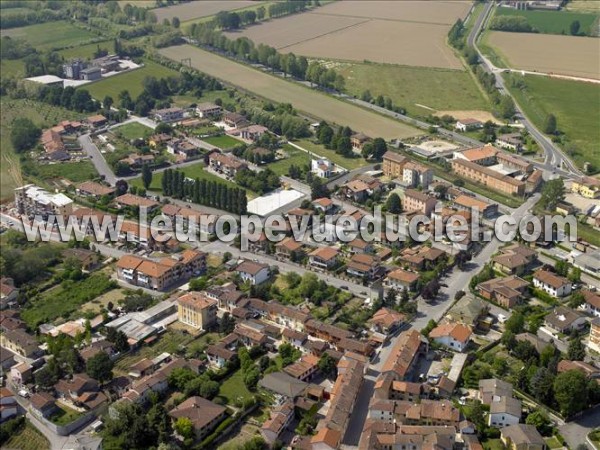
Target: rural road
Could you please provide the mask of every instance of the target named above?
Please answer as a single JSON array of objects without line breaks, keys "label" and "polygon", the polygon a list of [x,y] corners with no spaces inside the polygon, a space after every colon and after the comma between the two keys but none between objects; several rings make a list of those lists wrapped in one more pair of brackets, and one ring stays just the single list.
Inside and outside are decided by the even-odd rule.
[{"label": "rural road", "polygon": [[[538,144],[544,150],[545,156],[544,164],[536,165],[552,173],[557,173],[568,178],[582,175],[581,171],[575,166],[569,158],[565,156],[560,148],[556,145],[533,124],[526,116],[523,110],[518,104],[507,88],[503,75],[504,69],[497,68],[487,57],[483,55],[477,44],[478,39],[482,31],[484,25],[488,19],[494,7],[494,2],[485,3],[484,10],[479,16],[467,39],[467,44],[475,49],[480,59],[483,68],[488,72],[493,74],[496,80],[496,86],[501,94],[511,96],[515,104],[516,114],[520,121],[527,131],[531,134]],[[562,169],[566,170],[566,175],[563,175]],[[557,169],[562,170],[559,173]]]}]

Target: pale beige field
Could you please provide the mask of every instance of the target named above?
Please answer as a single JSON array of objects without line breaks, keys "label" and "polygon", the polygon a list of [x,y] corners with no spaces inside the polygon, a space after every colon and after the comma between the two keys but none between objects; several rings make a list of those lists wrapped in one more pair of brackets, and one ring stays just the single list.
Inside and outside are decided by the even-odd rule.
[{"label": "pale beige field", "polygon": [[512,68],[539,72],[560,74],[588,78],[600,79],[600,40],[596,38],[542,34],[498,32],[494,31],[489,34],[488,42],[506,61]]},{"label": "pale beige field", "polygon": [[464,1],[427,1],[343,1],[335,2],[306,13],[289,16],[253,26],[241,31],[227,34],[231,38],[246,36],[256,43],[264,43],[283,51],[317,58],[388,63],[416,66],[462,69],[461,63],[446,44],[447,34],[452,24],[459,18],[465,18],[471,3]]},{"label": "pale beige field", "polygon": [[325,119],[331,122],[347,126],[373,137],[382,137],[386,139],[403,138],[424,134],[419,130],[375,113],[333,98],[321,93],[295,83],[289,82],[228,59],[189,45],[181,45],[158,50],[162,55],[179,62],[182,58],[190,58],[192,66],[205,73],[235,86],[239,87],[275,102],[290,103],[298,110],[314,118]]},{"label": "pale beige field", "polygon": [[251,6],[259,4],[258,2],[247,0],[229,0],[225,1],[211,0],[197,0],[195,1],[152,10],[160,23],[166,18],[170,20],[174,17],[178,17],[182,23],[183,22],[194,19],[214,15],[221,11],[228,11]]}]

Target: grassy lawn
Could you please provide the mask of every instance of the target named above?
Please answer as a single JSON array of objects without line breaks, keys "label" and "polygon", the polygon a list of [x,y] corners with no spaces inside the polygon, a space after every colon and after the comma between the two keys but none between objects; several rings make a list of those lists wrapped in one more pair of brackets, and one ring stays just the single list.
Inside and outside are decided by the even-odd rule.
[{"label": "grassy lawn", "polygon": [[549,34],[570,34],[570,24],[576,20],[580,22],[580,32],[584,34],[589,35],[593,25],[598,17],[594,14],[589,14],[577,12],[559,11],[516,10],[509,8],[498,8],[496,14],[500,16],[521,16],[526,18],[528,23],[540,33]]},{"label": "grassy lawn", "polygon": [[319,144],[316,144],[309,140],[298,140],[295,144],[317,155],[328,159],[337,165],[349,170],[353,170],[370,164],[365,159],[359,156],[355,158],[348,158],[338,154],[333,150],[327,149],[323,146]]},{"label": "grassy lawn", "polygon": [[84,42],[97,36],[86,30],[77,27],[66,21],[57,21],[4,30],[0,32],[0,36],[7,36],[24,39],[39,51],[44,51],[52,49],[58,49]]},{"label": "grassy lawn", "polygon": [[140,138],[145,138],[153,134],[153,130],[150,128],[138,122],[134,122],[124,125],[120,126],[112,130],[114,134],[127,140],[132,140]]},{"label": "grassy lawn", "polygon": [[189,107],[189,105],[194,103],[196,104],[204,102],[213,102],[217,99],[224,99],[228,98],[227,91],[223,90],[219,90],[215,91],[203,91],[201,97],[197,97],[193,95],[189,94],[185,95],[178,95],[172,96],[173,104],[180,107]]},{"label": "grassy lawn", "polygon": [[23,59],[18,59],[12,60],[2,59],[0,62],[0,73],[2,78],[9,78],[13,77],[17,78],[24,77],[25,73],[25,68]]},{"label": "grassy lawn", "polygon": [[484,450],[504,450],[505,447],[500,439],[491,439],[482,443]]},{"label": "grassy lawn", "polygon": [[158,78],[176,77],[180,74],[176,71],[149,60],[144,60],[144,67],[111,77],[92,83],[84,85],[83,88],[89,91],[94,98],[101,100],[108,94],[116,101],[120,92],[124,90],[128,90],[132,98],[136,98],[142,92],[143,88],[142,82],[147,77],[152,76]]},{"label": "grassy lawn", "polygon": [[121,299],[122,301],[125,297],[125,289],[114,289],[100,296],[81,306],[80,310],[84,313],[92,312],[99,313],[102,308],[106,308],[109,302],[111,302],[116,306]]},{"label": "grassy lawn", "polygon": [[311,161],[310,156],[306,152],[297,149],[288,144],[283,145],[283,149],[288,156],[286,158],[269,164],[268,167],[272,170],[279,175],[288,175],[289,167],[293,165],[298,166],[310,165]]},{"label": "grassy lawn", "polygon": [[2,447],[8,449],[31,450],[50,450],[50,444],[46,437],[39,431],[27,420],[25,427],[19,432],[8,439]]},{"label": "grassy lawn", "polygon": [[92,162],[88,161],[83,161],[79,162],[67,162],[56,164],[36,165],[36,173],[32,173],[33,176],[45,180],[56,178],[65,178],[73,182],[80,182],[98,177],[98,174]]},{"label": "grassy lawn", "polygon": [[82,414],[79,412],[71,409],[65,406],[57,404],[58,410],[51,416],[49,418],[50,421],[58,425],[66,425],[70,423],[79,418]]},{"label": "grassy lawn", "polygon": [[242,370],[237,370],[234,374],[222,382],[218,395],[226,400],[228,404],[232,405],[244,400],[252,398],[253,394],[249,391],[243,381]]},{"label": "grassy lawn", "polygon": [[59,317],[68,317],[82,305],[112,289],[112,280],[105,274],[97,273],[91,275],[82,281],[74,282],[65,282],[55,287],[44,292],[36,299],[31,302],[30,306],[23,310],[21,316],[28,326],[33,329],[42,323],[53,320]]},{"label": "grassy lawn", "polygon": [[563,448],[558,439],[554,436],[550,437],[543,438],[546,443],[546,444],[549,449],[559,449]]},{"label": "grassy lawn", "polygon": [[431,108],[438,111],[459,110],[490,110],[490,106],[470,75],[467,71],[417,67],[370,63],[360,64],[353,64],[341,63],[338,69],[346,79],[346,90],[351,94],[360,98],[364,91],[369,90],[374,98],[380,95],[389,96],[395,105],[405,108],[410,115],[428,115],[432,113]]},{"label": "grassy lawn", "polygon": [[185,333],[180,330],[174,330],[170,328],[167,332],[163,333],[154,344],[141,347],[138,351],[131,353],[120,359],[115,365],[115,372],[125,376],[129,372],[131,365],[136,363],[145,358],[153,358],[164,352],[175,353],[181,346],[186,347],[194,338],[192,335]]},{"label": "grassy lawn", "polygon": [[243,143],[243,142],[230,136],[226,135],[219,136],[214,136],[201,139],[207,143],[213,145],[223,150],[227,150],[232,148]]},{"label": "grassy lawn", "polygon": [[41,127],[47,127],[55,124],[62,120],[81,119],[81,114],[72,111],[31,100],[19,99],[10,99],[6,97],[1,97],[0,103],[0,200],[12,198],[14,188],[24,184],[19,158],[14,151],[10,139],[10,127],[14,120],[21,117],[28,118]]},{"label": "grassy lawn", "polygon": [[110,53],[113,53],[114,47],[113,41],[105,41],[101,42],[78,46],[61,50],[58,53],[66,59],[77,58],[92,59],[94,54],[98,48],[106,50]]},{"label": "grassy lawn", "polygon": [[587,224],[577,223],[577,233],[578,237],[596,246],[600,246],[600,233],[594,228]]},{"label": "grassy lawn", "polygon": [[[505,77],[508,81],[507,86],[527,116],[539,128],[543,128],[544,122],[548,114],[552,113],[556,116],[558,129],[566,135],[571,143],[575,144],[576,150],[569,154],[580,168],[586,160],[590,162],[600,170],[600,87],[596,84],[557,79],[540,76],[524,76],[511,74]],[[517,89],[510,80],[524,82],[525,89]]]},{"label": "grassy lawn", "polygon": [[[177,169],[184,172],[185,176],[193,179],[197,178],[224,183],[230,187],[240,187],[234,183],[221,178],[205,170],[202,162]],[[163,172],[153,174],[152,182],[149,190],[162,192],[162,180]],[[143,187],[141,176],[130,181],[130,184],[140,187]],[[247,189],[248,197],[257,196]]]}]

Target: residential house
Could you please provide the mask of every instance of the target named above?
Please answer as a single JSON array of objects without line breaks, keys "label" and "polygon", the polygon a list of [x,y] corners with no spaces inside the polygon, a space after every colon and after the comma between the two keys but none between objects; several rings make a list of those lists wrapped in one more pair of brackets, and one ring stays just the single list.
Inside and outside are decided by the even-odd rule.
[{"label": "residential house", "polygon": [[536,288],[540,289],[554,297],[563,297],[569,295],[572,290],[572,283],[566,278],[544,269],[540,269],[535,272],[533,278],[533,284]]},{"label": "residential house", "polygon": [[110,197],[114,196],[115,192],[115,188],[109,187],[99,183],[91,181],[86,181],[78,185],[76,190],[77,194],[81,196],[87,197],[91,197],[97,200],[104,196]]},{"label": "residential house", "polygon": [[419,383],[410,382],[406,381],[398,381],[396,380],[392,382],[391,387],[389,394],[390,399],[399,401],[416,402],[420,399],[421,395],[424,391],[423,385]]},{"label": "residential house", "polygon": [[520,302],[521,299],[525,298],[529,283],[518,276],[512,275],[508,277],[495,278],[481,283],[477,285],[478,292],[485,298],[496,302],[505,308],[511,309]]},{"label": "residential house", "polygon": [[238,113],[233,112],[229,112],[223,115],[223,122],[228,126],[232,128],[242,128],[248,125],[249,123],[245,116]]},{"label": "residential house", "polygon": [[264,438],[268,445],[272,445],[277,441],[279,437],[290,425],[294,418],[294,403],[292,399],[288,399],[288,400],[272,409],[270,413],[270,417],[262,424],[260,432],[262,437]]},{"label": "residential house", "polygon": [[340,187],[340,195],[345,197],[355,202],[361,203],[374,194],[380,193],[383,189],[383,183],[374,177],[367,175],[358,175],[351,180]]},{"label": "residential house", "polygon": [[174,122],[182,120],[184,117],[184,109],[177,107],[171,107],[154,111],[153,115],[154,119],[160,122]]},{"label": "residential house", "polygon": [[213,103],[205,102],[197,105],[196,110],[197,115],[202,118],[209,118],[213,117],[218,116],[222,113],[222,107]]},{"label": "residential house", "polygon": [[591,322],[590,327],[590,332],[587,345],[590,349],[596,352],[600,353],[600,318],[596,318]]},{"label": "residential house", "polygon": [[483,147],[469,149],[467,150],[454,152],[453,157],[455,159],[460,159],[464,160],[483,166],[490,166],[496,164],[496,156],[499,151],[490,145],[487,145]]},{"label": "residential house", "polygon": [[309,264],[314,267],[326,270],[330,270],[336,266],[338,262],[339,251],[332,247],[319,247],[311,252],[309,255]]},{"label": "residential house", "polygon": [[82,248],[70,248],[66,249],[62,252],[64,259],[72,259],[77,261],[81,266],[82,270],[90,270],[98,264],[100,256],[94,251]]},{"label": "residential house", "polygon": [[388,273],[385,279],[385,283],[387,287],[397,289],[399,290],[406,289],[410,291],[414,290],[416,284],[420,277],[419,273],[412,272],[402,269],[396,269]]},{"label": "residential house", "polygon": [[94,128],[99,128],[105,125],[108,121],[108,120],[105,116],[101,115],[94,115],[87,118],[87,122]]},{"label": "residential house", "polygon": [[402,176],[402,181],[405,186],[415,188],[420,186],[424,189],[428,189],[429,185],[433,180],[433,170],[419,163],[409,161],[404,166]]},{"label": "residential house", "polygon": [[379,258],[375,256],[367,254],[354,254],[347,263],[347,267],[346,272],[350,275],[363,278],[372,279],[376,278],[378,276],[381,269]]},{"label": "residential house", "polygon": [[439,264],[447,258],[447,254],[443,251],[439,249],[422,245],[419,246],[405,249],[401,251],[400,256],[402,263],[407,265],[411,270],[416,271],[430,270]]},{"label": "residential house", "polygon": [[292,258],[296,255],[300,255],[303,250],[303,246],[302,242],[298,242],[292,237],[287,237],[275,245],[276,254],[282,257],[288,258]]},{"label": "residential house", "polygon": [[216,345],[209,345],[205,352],[209,363],[219,369],[223,368],[227,362],[233,361],[236,356],[235,352],[227,348],[223,345],[218,344]]},{"label": "residential house", "polygon": [[600,370],[596,367],[590,364],[583,361],[579,361],[561,360],[557,366],[557,370],[558,374],[573,370],[578,371],[582,373],[589,379],[596,379],[596,380],[600,378]]},{"label": "residential house", "polygon": [[458,120],[455,125],[455,129],[463,132],[475,130],[483,128],[483,123],[477,119],[469,118],[465,118],[467,119]]},{"label": "residential house", "polygon": [[12,278],[2,277],[0,280],[0,309],[5,309],[11,304],[15,302],[19,292],[19,289],[14,286],[14,282]]},{"label": "residential house", "polygon": [[16,398],[12,392],[8,388],[4,387],[0,387],[0,422],[7,420],[16,416],[18,411]]},{"label": "residential house", "polygon": [[42,353],[38,343],[34,337],[26,332],[22,329],[15,329],[13,330],[5,331],[0,334],[0,346],[26,358],[30,358]]},{"label": "residential house", "polygon": [[499,147],[517,152],[521,151],[524,142],[522,137],[520,133],[511,133],[507,134],[503,134],[497,137],[495,143]]},{"label": "residential house", "polygon": [[217,320],[217,301],[209,298],[201,292],[190,292],[178,298],[178,320],[183,323],[197,329],[208,330],[216,324]]},{"label": "residential house", "polygon": [[495,269],[507,274],[512,275],[519,275],[525,273],[529,265],[537,259],[537,254],[534,250],[519,244],[512,244],[500,250],[501,254],[491,258]]},{"label": "residential house", "polygon": [[405,315],[394,310],[384,307],[382,307],[376,312],[368,322],[371,325],[371,331],[385,334],[389,334],[395,331],[405,323],[406,319]]},{"label": "residential house", "polygon": [[530,173],[533,171],[533,167],[532,163],[522,158],[512,154],[503,151],[499,151],[496,155],[496,160],[498,164],[501,164],[503,170],[508,172],[512,172],[513,176],[516,175],[525,175]]},{"label": "residential house", "polygon": [[500,434],[502,443],[509,450],[545,450],[547,445],[544,439],[534,425],[524,424],[512,424],[501,429]]},{"label": "residential house", "polygon": [[600,197],[600,182],[597,178],[589,177],[582,177],[573,181],[571,187],[572,192],[577,193],[583,197],[591,199],[595,199]]},{"label": "residential house", "polygon": [[189,419],[192,424],[195,436],[195,440],[201,440],[216,428],[227,416],[227,410],[224,406],[218,405],[200,396],[192,396],[177,406],[169,412],[169,416],[173,419],[174,422],[183,417]]},{"label": "residential house", "polygon": [[318,159],[311,159],[311,172],[321,178],[330,178],[335,171],[335,164],[328,160],[329,159],[322,158]]},{"label": "residential house", "polygon": [[427,339],[416,330],[412,330],[403,332],[396,341],[390,353],[381,370],[381,374],[392,373],[395,380],[405,380],[409,379],[418,361],[420,355],[426,354],[428,347]]},{"label": "residential house", "polygon": [[475,210],[479,213],[482,217],[487,218],[497,215],[498,211],[498,203],[490,203],[474,197],[469,195],[460,195],[454,199],[453,204],[456,208],[460,210],[464,210],[468,211],[473,214]]},{"label": "residential house", "polygon": [[404,193],[404,198],[402,204],[404,211],[409,212],[416,212],[428,216],[430,216],[434,209],[437,202],[436,198],[423,192],[412,189],[407,189]]},{"label": "residential house", "polygon": [[364,144],[371,141],[370,137],[360,132],[355,134],[351,135],[350,139],[352,146],[353,149],[360,152],[363,148]]},{"label": "residential house", "polygon": [[49,215],[53,215],[67,217],[73,212],[73,201],[68,197],[61,193],[52,193],[32,184],[30,184],[14,189],[15,199],[15,207],[18,213],[30,217],[39,215],[46,219]]},{"label": "residential house", "polygon": [[355,254],[365,253],[368,254],[372,254],[375,252],[375,248],[372,242],[367,242],[360,238],[357,238],[347,244],[350,253]]},{"label": "residential house", "polygon": [[161,205],[157,202],[148,198],[139,196],[133,194],[127,193],[115,198],[115,204],[118,209],[122,209],[126,207],[135,208],[147,208],[148,212],[152,212]]},{"label": "residential house", "polygon": [[55,397],[48,393],[44,392],[38,392],[33,394],[30,398],[30,411],[34,414],[41,418],[47,418],[53,414],[57,410],[56,401]]},{"label": "residential house", "polygon": [[382,168],[384,176],[394,179],[395,178],[403,178],[403,170],[405,165],[409,160],[407,157],[391,151],[387,151],[383,156],[383,161]]},{"label": "residential house", "polygon": [[266,281],[270,278],[270,271],[268,265],[248,260],[245,260],[237,266],[235,270],[239,275],[242,281],[249,284],[254,285],[258,285]]},{"label": "residential house", "polygon": [[[31,381],[33,378],[33,366],[27,362],[23,362],[10,367],[10,377],[12,381],[16,386],[20,386]],[[6,349],[2,348],[2,353],[5,354],[7,353]]]},{"label": "residential house", "polygon": [[239,171],[248,169],[247,163],[230,154],[225,154],[218,152],[213,152],[208,155],[209,163],[209,167],[215,171],[223,174],[232,179]]},{"label": "residential house", "polygon": [[403,422],[408,425],[443,426],[457,427],[460,421],[460,412],[449,400],[422,400],[421,403],[416,403],[412,405],[406,410]]},{"label": "residential house", "polygon": [[500,398],[500,400],[490,404],[490,411],[488,417],[488,425],[492,427],[503,428],[510,425],[514,425],[519,423],[522,415],[522,401],[511,397],[505,396]]},{"label": "residential house", "polygon": [[289,375],[297,379],[302,381],[309,382],[316,373],[318,369],[319,358],[314,355],[310,354],[304,354],[299,360],[284,368],[283,371]]},{"label": "residential house", "polygon": [[336,209],[335,205],[331,199],[327,198],[323,197],[325,198],[320,198],[313,200],[312,204],[316,210],[325,214],[333,213],[332,212]]},{"label": "residential house", "polygon": [[503,397],[512,397],[513,393],[513,388],[511,384],[499,379],[494,378],[492,379],[487,379],[479,380],[479,398],[483,404],[489,405],[494,402],[498,402]]},{"label": "residential house", "polygon": [[150,148],[155,149],[161,146],[166,144],[173,139],[171,135],[164,133],[158,133],[160,134],[155,134],[149,137],[148,140],[148,144]]},{"label": "residential house", "polygon": [[172,154],[181,157],[184,161],[189,159],[199,154],[198,148],[190,142],[184,139],[174,139],[169,141],[167,145],[167,151]]},{"label": "residential house", "polygon": [[282,341],[291,345],[295,348],[302,351],[306,348],[304,346],[308,339],[307,333],[300,332],[296,330],[288,328],[284,328],[282,335]]},{"label": "residential house", "polygon": [[254,124],[256,125],[250,125],[238,131],[241,138],[247,140],[251,141],[255,141],[268,132],[268,128],[264,126]]},{"label": "residential house", "polygon": [[471,329],[464,325],[459,323],[447,323],[438,326],[431,330],[428,337],[436,342],[459,352],[463,352],[469,343],[472,335]]},{"label": "residential house", "polygon": [[587,320],[585,316],[565,306],[559,306],[544,317],[544,325],[554,331],[560,333],[568,333],[571,331],[582,329],[587,322]]},{"label": "residential house", "polygon": [[153,164],[155,160],[155,156],[152,154],[143,154],[133,153],[122,159],[119,162],[129,166],[130,169],[139,169],[145,165],[149,165]]}]

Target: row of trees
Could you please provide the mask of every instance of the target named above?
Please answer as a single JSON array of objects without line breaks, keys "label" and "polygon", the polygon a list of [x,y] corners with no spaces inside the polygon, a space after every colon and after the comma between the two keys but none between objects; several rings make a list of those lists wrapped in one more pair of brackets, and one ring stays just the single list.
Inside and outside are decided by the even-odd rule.
[{"label": "row of trees", "polygon": [[164,195],[173,197],[179,199],[190,200],[195,203],[222,209],[237,214],[245,214],[247,210],[247,196],[245,190],[240,188],[232,187],[224,183],[210,180],[196,178],[195,180],[186,179],[184,173],[180,171],[172,169],[168,169],[163,173],[162,186],[162,190]]},{"label": "row of trees", "polygon": [[281,183],[278,175],[268,168],[257,173],[249,169],[238,171],[235,177],[235,183],[261,195],[263,195],[280,187]]},{"label": "row of trees", "polygon": [[311,135],[308,122],[304,119],[298,116],[293,108],[291,104],[281,104],[276,107],[268,102],[263,109],[255,108],[246,112],[246,115],[251,122],[265,126],[275,134],[284,136],[288,139],[294,139],[307,137]]}]

